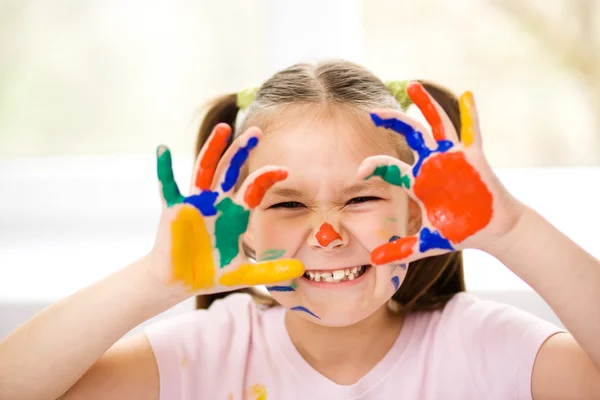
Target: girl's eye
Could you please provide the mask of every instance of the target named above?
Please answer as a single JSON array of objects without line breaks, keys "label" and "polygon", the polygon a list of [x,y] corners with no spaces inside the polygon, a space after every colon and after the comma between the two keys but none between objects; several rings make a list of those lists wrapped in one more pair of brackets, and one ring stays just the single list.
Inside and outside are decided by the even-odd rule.
[{"label": "girl's eye", "polygon": [[370,201],[375,201],[382,200],[381,198],[373,196],[360,196],[362,197],[357,197],[352,199],[347,202],[347,205],[358,204],[364,203]]},{"label": "girl's eye", "polygon": [[269,207],[269,209],[282,209],[280,208],[288,209],[293,209],[302,208],[306,207],[301,203],[292,201],[287,201],[289,202],[283,202],[275,204]]}]

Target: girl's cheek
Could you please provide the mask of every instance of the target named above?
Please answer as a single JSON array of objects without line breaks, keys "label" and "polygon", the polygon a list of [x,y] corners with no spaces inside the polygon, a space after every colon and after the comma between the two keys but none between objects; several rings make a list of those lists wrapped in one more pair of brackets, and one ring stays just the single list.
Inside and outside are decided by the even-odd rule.
[{"label": "girl's cheek", "polygon": [[254,238],[255,250],[259,256],[263,252],[278,250],[284,250],[287,257],[291,256],[297,251],[303,240],[300,218],[287,218],[277,215],[277,213],[257,213],[252,222],[252,230]]}]

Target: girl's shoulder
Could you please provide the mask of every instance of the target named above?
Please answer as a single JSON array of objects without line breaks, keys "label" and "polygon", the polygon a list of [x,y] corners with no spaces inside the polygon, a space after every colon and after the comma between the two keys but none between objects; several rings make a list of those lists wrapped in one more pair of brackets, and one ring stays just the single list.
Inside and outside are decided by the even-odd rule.
[{"label": "girl's shoulder", "polygon": [[[481,298],[473,294],[461,292],[455,295],[443,308],[433,311],[420,311],[409,314],[405,321],[405,329],[410,330],[410,339],[406,344],[406,358],[422,364],[423,381],[428,377],[444,381],[448,388],[461,382],[481,394],[490,393],[503,393],[505,398],[526,398],[531,389],[530,380],[535,358],[541,346],[548,338],[562,329],[540,318],[513,306],[495,301]],[[451,370],[445,369],[436,370],[430,366],[452,366]]]},{"label": "girl's shoulder", "polygon": [[474,294],[467,292],[459,292],[452,297],[443,308],[433,311],[419,311],[411,314],[409,320],[411,320],[417,330],[427,331],[431,334],[441,331],[445,332],[454,331],[460,333],[462,337],[466,335],[471,335],[473,339],[479,339],[489,341],[499,335],[528,335],[538,334],[543,336],[549,333],[560,331],[560,328],[545,320],[511,305],[492,300],[484,299]]}]

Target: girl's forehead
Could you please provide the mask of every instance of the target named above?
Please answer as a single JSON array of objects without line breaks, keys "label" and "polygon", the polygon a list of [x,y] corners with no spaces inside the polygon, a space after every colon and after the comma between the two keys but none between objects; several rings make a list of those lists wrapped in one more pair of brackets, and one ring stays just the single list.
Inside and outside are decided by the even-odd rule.
[{"label": "girl's forehead", "polygon": [[360,116],[345,117],[342,113],[335,113],[326,116],[295,113],[291,115],[285,115],[285,123],[276,123],[266,129],[260,143],[250,157],[249,164],[251,172],[265,165],[279,165],[291,168],[329,167],[334,168],[342,166],[356,168],[366,157],[383,154],[392,155],[396,153],[388,136],[382,129],[378,129],[371,123],[367,112],[360,121]]}]

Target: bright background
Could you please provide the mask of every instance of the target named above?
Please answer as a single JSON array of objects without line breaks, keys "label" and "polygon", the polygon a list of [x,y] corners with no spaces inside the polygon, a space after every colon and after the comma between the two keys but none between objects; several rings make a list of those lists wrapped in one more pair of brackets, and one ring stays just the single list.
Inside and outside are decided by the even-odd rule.
[{"label": "bright background", "polygon": [[[600,2],[596,0],[454,0],[395,1],[391,0],[250,0],[149,2],[145,1],[40,1],[0,0],[0,338],[37,310],[97,280],[141,256],[151,247],[159,211],[153,154],[156,145],[166,143],[174,150],[176,177],[185,183],[189,177],[200,106],[212,97],[259,84],[276,71],[295,62],[338,57],[362,63],[384,79],[426,79],[439,82],[457,92],[472,90],[478,103],[487,157],[509,189],[598,258],[600,246],[596,237],[600,153]],[[515,304],[557,323],[553,314],[529,287],[493,258],[475,251],[466,252],[467,287],[483,296]],[[178,309],[192,307],[190,301]]]}]

